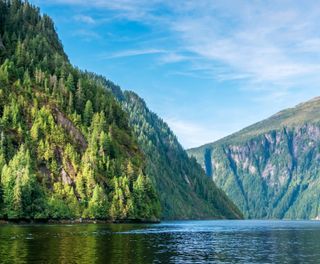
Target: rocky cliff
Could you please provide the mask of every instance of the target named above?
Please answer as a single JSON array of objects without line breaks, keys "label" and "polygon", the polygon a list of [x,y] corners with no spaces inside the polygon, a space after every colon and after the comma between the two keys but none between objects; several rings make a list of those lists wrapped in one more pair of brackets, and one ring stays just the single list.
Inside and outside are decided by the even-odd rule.
[{"label": "rocky cliff", "polygon": [[189,154],[195,157],[206,170],[208,176],[213,178],[214,182],[225,191],[248,218],[311,219],[319,216],[320,186],[320,124],[319,120],[320,114],[320,99],[316,98],[306,103],[301,104],[294,108],[285,110],[265,120],[247,128],[235,134],[214,143],[205,145],[199,148],[189,150]]}]

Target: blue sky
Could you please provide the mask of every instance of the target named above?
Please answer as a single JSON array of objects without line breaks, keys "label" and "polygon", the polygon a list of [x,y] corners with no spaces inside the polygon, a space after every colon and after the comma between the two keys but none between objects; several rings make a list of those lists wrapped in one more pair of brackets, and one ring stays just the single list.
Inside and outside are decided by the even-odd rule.
[{"label": "blue sky", "polygon": [[78,0],[32,0],[31,2],[53,18],[60,37],[72,63],[78,67],[104,75],[124,89],[134,91],[144,98],[150,108],[166,121],[177,135],[183,146],[187,148],[211,142],[267,117],[284,108],[291,107],[301,102],[320,95],[320,5],[315,1],[269,1],[201,0],[197,1],[181,0],[94,0],[90,1]]}]

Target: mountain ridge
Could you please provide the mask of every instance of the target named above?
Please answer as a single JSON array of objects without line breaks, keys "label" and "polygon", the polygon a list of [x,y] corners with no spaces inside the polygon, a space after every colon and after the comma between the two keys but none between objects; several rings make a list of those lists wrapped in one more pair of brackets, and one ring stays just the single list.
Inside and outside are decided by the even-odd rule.
[{"label": "mountain ridge", "polygon": [[97,219],[111,221],[134,220],[144,220],[157,221],[160,216],[160,204],[149,178],[145,173],[143,157],[130,128],[125,114],[111,93],[85,72],[79,70],[71,65],[55,30],[53,21],[46,15],[41,15],[39,10],[27,1],[0,1],[0,33],[4,48],[0,50],[0,206],[0,218],[8,220],[71,219]]},{"label": "mountain ridge", "polygon": [[[120,88],[101,76],[86,71],[82,71],[71,65],[55,30],[54,24],[49,16],[40,14],[40,10],[26,1],[16,0],[0,1],[0,35],[5,48],[0,50],[0,218],[12,220],[19,219],[99,219],[117,221],[157,221],[160,217],[180,219],[201,218],[242,218],[241,212],[215,184],[206,178],[200,166],[189,158],[168,126],[157,116],[149,111],[143,100],[133,93],[123,93]],[[164,209],[161,215],[161,205]]]},{"label": "mountain ridge", "polygon": [[319,191],[318,187],[320,168],[318,164],[320,141],[320,96],[279,112],[264,120],[247,127],[229,136],[215,142],[206,144],[202,146],[188,150],[189,156],[194,156],[206,171],[208,176],[212,177],[217,186],[223,189],[248,218],[269,218],[312,219],[318,216],[320,198],[316,198]]},{"label": "mountain ridge", "polygon": [[129,122],[147,159],[147,170],[156,187],[160,197],[160,201],[162,205],[164,219],[209,219],[232,218],[243,218],[242,214],[220,189],[216,187],[213,182],[209,181],[201,167],[197,164],[195,160],[189,158],[187,154],[170,128],[165,122],[148,108],[146,102],[135,93],[131,91],[122,91],[120,87],[102,76],[96,77],[105,85],[108,90],[112,91],[122,106],[129,116]]},{"label": "mountain ridge", "polygon": [[[265,124],[267,123],[265,122],[280,121],[276,119],[278,119],[284,115],[291,114],[292,116],[292,111],[296,112],[301,109],[311,107],[315,104],[317,105],[316,109],[319,114],[319,118],[314,120],[314,116],[310,116],[303,122],[320,122],[320,95],[307,101],[300,103],[293,107],[287,108],[276,113],[267,118],[257,122],[229,135],[226,136],[211,143],[206,143],[197,147],[193,147],[186,150],[191,152],[196,149],[209,147],[210,145],[219,144],[223,144],[223,142],[231,140],[239,136],[248,136],[245,134],[251,130],[256,130],[262,126],[264,129],[257,131],[256,135],[276,129],[282,126],[291,127],[295,125],[301,124],[301,121],[295,123],[295,119],[287,121],[288,123],[279,124],[275,124],[271,127]],[[253,135],[248,135],[249,137]],[[308,112],[310,112],[311,108]]]}]

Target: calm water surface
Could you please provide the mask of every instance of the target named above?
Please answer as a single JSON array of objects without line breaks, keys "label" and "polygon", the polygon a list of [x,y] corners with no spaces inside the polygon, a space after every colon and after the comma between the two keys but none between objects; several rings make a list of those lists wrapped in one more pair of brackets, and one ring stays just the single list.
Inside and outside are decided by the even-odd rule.
[{"label": "calm water surface", "polygon": [[8,225],[0,226],[0,263],[136,263],[285,263],[320,263],[320,222],[314,221],[172,221],[159,224],[149,224],[143,225],[121,224],[117,225],[109,224],[65,225]]}]

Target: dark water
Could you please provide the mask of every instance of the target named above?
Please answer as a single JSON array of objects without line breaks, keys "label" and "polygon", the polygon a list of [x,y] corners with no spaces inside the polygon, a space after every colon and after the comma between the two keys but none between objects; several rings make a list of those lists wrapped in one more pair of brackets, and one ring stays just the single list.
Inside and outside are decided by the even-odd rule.
[{"label": "dark water", "polygon": [[0,263],[7,263],[141,263],[320,263],[320,222],[312,221],[172,221],[159,224],[139,225],[123,224],[119,225],[105,224],[71,225],[27,225],[23,226],[11,225],[0,226]]}]

